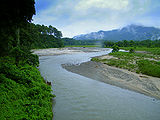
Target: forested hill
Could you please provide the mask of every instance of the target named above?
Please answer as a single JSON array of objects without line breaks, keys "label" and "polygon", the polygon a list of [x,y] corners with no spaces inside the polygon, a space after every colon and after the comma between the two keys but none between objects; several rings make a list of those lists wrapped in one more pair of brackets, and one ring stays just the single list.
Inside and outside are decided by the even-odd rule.
[{"label": "forested hill", "polygon": [[152,40],[156,40],[160,39],[160,29],[153,27],[148,27],[136,25],[129,25],[120,29],[117,29],[109,31],[102,31],[102,30],[97,32],[93,32],[88,34],[84,34],[73,37],[74,39],[79,40],[110,40],[114,41],[129,40],[144,40],[148,39]]}]

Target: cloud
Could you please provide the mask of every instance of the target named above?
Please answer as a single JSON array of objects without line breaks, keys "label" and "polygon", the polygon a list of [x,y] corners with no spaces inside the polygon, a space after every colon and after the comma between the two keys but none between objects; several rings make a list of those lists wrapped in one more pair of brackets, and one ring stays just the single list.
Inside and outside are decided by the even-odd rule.
[{"label": "cloud", "polygon": [[107,8],[115,10],[120,10],[125,8],[125,6],[126,8],[128,4],[128,0],[82,0],[76,5],[76,9],[78,10],[82,9],[80,10],[86,10],[90,8]]},{"label": "cloud", "polygon": [[101,30],[109,30],[116,29],[118,27],[122,27],[120,24],[116,23],[108,22],[107,26],[106,24],[105,26],[106,23],[105,22],[101,22],[101,24],[93,20],[94,21],[88,20],[84,20],[86,21],[78,21],[68,25],[69,26],[61,27],[60,28],[62,31],[63,35],[68,36],[73,36],[81,34],[87,34],[85,33],[95,32]]},{"label": "cloud", "polygon": [[[108,30],[125,26],[125,25],[133,23],[139,23],[145,25],[151,24],[155,26],[155,25],[160,26],[160,23],[154,21],[158,21],[160,17],[159,12],[160,2],[159,0],[105,0],[53,0],[46,0],[51,4],[45,4],[45,7],[42,6],[45,1],[44,0],[40,0],[39,6],[36,8],[40,7],[44,8],[39,10],[37,14],[33,19],[34,19],[34,23],[36,23],[55,26],[57,28],[62,31],[64,37],[65,36],[72,37],[75,35],[101,30]],[[157,18],[154,20],[152,19]],[[154,24],[152,22],[153,20]]]}]

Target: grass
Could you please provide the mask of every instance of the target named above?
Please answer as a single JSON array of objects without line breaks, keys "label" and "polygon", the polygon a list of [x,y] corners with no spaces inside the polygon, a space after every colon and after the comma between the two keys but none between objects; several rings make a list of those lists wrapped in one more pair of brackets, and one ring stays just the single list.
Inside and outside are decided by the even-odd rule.
[{"label": "grass", "polygon": [[99,45],[67,45],[64,47],[102,47]]},{"label": "grass", "polygon": [[55,96],[51,94],[51,86],[49,86],[45,83],[43,78],[42,78],[40,73],[36,67],[28,64],[20,65],[21,64],[17,65],[14,63],[16,62],[14,58],[8,57],[2,57],[4,58],[0,58],[0,120],[52,120],[53,113],[52,112],[52,104],[51,99]]},{"label": "grass", "polygon": [[141,73],[156,77],[159,77],[160,79],[160,62],[145,60],[140,60],[142,61],[138,61],[138,64],[137,62],[140,72],[141,70]]},{"label": "grass", "polygon": [[152,76],[156,77],[160,77],[160,64],[159,59],[160,61],[160,57],[159,55],[143,53],[136,53],[120,52],[116,52],[108,54],[114,57],[110,59],[102,59],[99,57],[92,58],[92,61],[101,62],[108,65],[113,66],[120,68],[126,69],[133,72],[141,73]]}]

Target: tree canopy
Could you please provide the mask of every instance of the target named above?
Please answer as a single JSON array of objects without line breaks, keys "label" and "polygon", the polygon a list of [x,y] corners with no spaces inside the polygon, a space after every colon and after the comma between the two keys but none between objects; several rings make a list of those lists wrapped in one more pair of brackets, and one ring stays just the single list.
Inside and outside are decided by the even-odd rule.
[{"label": "tree canopy", "polygon": [[0,51],[1,51],[0,55],[4,55],[5,54],[13,47],[17,45],[18,42],[19,44],[20,33],[19,29],[23,27],[26,23],[31,22],[32,18],[32,17],[35,13],[35,5],[34,7],[35,1],[33,0],[15,0],[12,2],[9,0],[1,0],[0,9],[0,29]]}]

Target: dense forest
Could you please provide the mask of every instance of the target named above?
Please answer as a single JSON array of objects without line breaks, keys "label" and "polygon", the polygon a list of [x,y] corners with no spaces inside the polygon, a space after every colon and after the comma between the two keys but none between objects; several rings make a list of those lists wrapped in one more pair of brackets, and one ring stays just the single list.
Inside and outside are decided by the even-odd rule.
[{"label": "dense forest", "polygon": [[76,40],[72,38],[62,38],[62,40],[65,46],[66,46],[70,45],[68,46],[77,45],[94,45],[101,44],[101,41],[97,40]]},{"label": "dense forest", "polygon": [[38,48],[56,48],[63,47],[64,45],[62,39],[61,40],[62,35],[61,31],[58,31],[54,26],[53,28],[50,24],[48,27],[43,25],[39,25],[39,24],[36,25],[32,23],[28,23],[25,28],[22,28],[21,31],[20,36],[22,40],[20,45],[22,49],[27,47],[27,48],[31,49]]},{"label": "dense forest", "polygon": [[47,85],[41,75],[37,67],[39,64],[38,56],[31,54],[30,50],[34,48],[62,47],[63,45],[61,38],[63,34],[55,28],[51,26],[48,27],[43,25],[36,25],[32,23],[32,16],[36,14],[35,7],[35,0],[15,0],[11,5],[9,0],[2,0],[0,6],[1,10],[0,11],[0,18],[1,16],[0,23],[0,120],[8,120],[12,119],[17,120],[29,120],[33,119],[40,120],[51,120],[53,115],[52,110],[52,104],[51,99],[55,96],[51,94],[51,86]]}]

